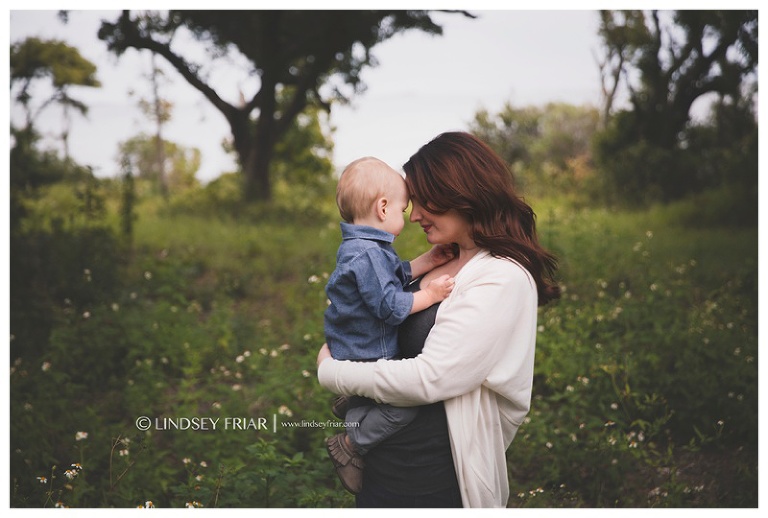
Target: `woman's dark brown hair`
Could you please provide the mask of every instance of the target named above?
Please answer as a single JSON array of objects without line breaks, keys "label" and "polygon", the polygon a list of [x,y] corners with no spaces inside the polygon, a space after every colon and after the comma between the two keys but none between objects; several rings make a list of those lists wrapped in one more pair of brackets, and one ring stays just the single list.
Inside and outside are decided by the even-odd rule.
[{"label": "woman's dark brown hair", "polygon": [[420,148],[403,167],[410,193],[417,202],[429,212],[441,214],[453,209],[457,211],[471,223],[473,241],[496,257],[514,259],[529,271],[537,285],[539,306],[560,296],[560,290],[553,278],[558,264],[554,256],[538,243],[533,209],[515,192],[511,173],[501,158],[486,144],[471,134],[463,132],[448,132],[440,135]]}]

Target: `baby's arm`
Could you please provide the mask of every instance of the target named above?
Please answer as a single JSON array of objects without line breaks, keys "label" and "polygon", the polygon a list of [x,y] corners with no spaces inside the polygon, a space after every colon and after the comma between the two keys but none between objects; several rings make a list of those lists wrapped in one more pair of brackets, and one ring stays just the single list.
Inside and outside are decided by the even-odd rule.
[{"label": "baby's arm", "polygon": [[414,293],[413,305],[410,312],[412,314],[426,309],[436,303],[443,301],[451,292],[454,286],[454,278],[447,275],[444,275],[432,281],[424,288]]},{"label": "baby's arm", "polygon": [[[411,269],[413,278],[417,278],[427,273],[436,267],[446,263],[456,256],[452,245],[435,245],[428,251],[410,261]],[[441,298],[438,302],[442,300]]]}]

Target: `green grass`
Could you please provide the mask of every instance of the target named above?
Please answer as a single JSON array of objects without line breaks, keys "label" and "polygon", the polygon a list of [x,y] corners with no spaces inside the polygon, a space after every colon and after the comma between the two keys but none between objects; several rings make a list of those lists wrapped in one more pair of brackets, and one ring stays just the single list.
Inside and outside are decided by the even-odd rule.
[{"label": "green grass", "polygon": [[658,207],[646,212],[572,209],[550,205],[539,222],[542,239],[560,255],[564,298],[540,312],[534,403],[529,422],[509,451],[511,472],[519,490],[511,505],[532,506],[617,506],[624,507],[669,506],[757,506],[757,232],[755,227],[689,228],[674,219],[675,208]]},{"label": "green grass", "polygon": [[[210,217],[145,208],[140,208],[130,248],[72,228],[60,229],[57,239],[38,239],[36,250],[100,240],[101,260],[72,254],[47,277],[46,291],[30,287],[30,306],[52,321],[50,337],[13,365],[11,376],[11,505],[18,507],[66,505],[88,507],[134,507],[150,501],[157,507],[332,507],[353,505],[351,497],[339,486],[323,448],[323,439],[337,430],[310,425],[331,420],[330,395],[315,380],[315,356],[323,340],[324,283],[333,266],[340,236],[336,216],[254,218]],[[640,211],[577,208],[557,200],[534,200],[541,241],[559,256],[563,298],[541,309],[532,412],[508,452],[512,507],[755,507],[757,501],[757,226],[693,225],[697,206],[669,206]],[[267,430],[136,430],[139,416],[267,419]],[[428,248],[419,226],[407,224],[395,247],[405,259]],[[18,337],[35,336],[19,328],[35,320],[18,318],[12,328]],[[281,426],[288,421],[305,423],[298,427]],[[79,431],[89,432],[87,439],[75,439]],[[78,470],[70,481],[64,470]]]}]

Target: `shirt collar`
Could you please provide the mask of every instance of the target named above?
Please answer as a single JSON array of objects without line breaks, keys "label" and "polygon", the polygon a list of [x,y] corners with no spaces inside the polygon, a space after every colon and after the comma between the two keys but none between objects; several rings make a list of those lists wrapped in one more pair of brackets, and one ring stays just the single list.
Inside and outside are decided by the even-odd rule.
[{"label": "shirt collar", "polygon": [[344,222],[341,223],[342,240],[359,238],[375,240],[390,243],[394,243],[395,236],[392,234],[383,230],[368,226],[362,225],[356,225]]}]

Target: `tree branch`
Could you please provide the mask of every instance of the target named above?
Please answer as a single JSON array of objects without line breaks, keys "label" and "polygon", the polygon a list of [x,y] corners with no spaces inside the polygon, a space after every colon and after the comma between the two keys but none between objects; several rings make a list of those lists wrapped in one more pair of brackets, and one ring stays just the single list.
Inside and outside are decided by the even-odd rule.
[{"label": "tree branch", "polygon": [[[142,35],[137,26],[137,22],[129,18],[129,11],[124,11],[118,23],[123,35],[122,46],[139,49],[146,49],[165,58],[182,76],[188,83],[200,92],[232,123],[238,115],[238,108],[222,99],[215,90],[203,81],[196,72],[197,66],[188,62],[182,57],[176,54],[170,49],[170,45],[156,40],[149,36]],[[261,93],[257,93],[247,106],[249,113],[258,105]]]}]

